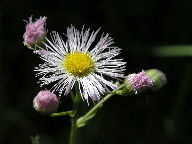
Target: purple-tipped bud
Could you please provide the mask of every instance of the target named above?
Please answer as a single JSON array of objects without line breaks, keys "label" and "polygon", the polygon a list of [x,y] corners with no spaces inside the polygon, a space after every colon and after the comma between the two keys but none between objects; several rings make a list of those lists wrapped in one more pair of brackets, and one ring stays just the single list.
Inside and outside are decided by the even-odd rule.
[{"label": "purple-tipped bud", "polygon": [[140,92],[146,88],[150,87],[152,86],[154,81],[153,80],[153,79],[147,76],[145,71],[143,71],[137,74],[133,73],[134,74],[129,74],[126,79],[127,80],[125,80],[128,85],[135,93],[136,94]]},{"label": "purple-tipped bud", "polygon": [[44,16],[45,17],[40,17],[40,18],[33,22],[32,19],[32,17],[29,18],[29,22],[27,24],[25,30],[26,28],[26,31],[23,36],[24,40],[24,45],[25,45],[29,48],[33,49],[34,46],[41,43],[45,38],[47,32],[45,28],[46,23],[46,19],[48,19]]},{"label": "purple-tipped bud", "polygon": [[59,101],[56,95],[53,93],[49,91],[45,90],[41,91],[40,91],[34,99],[33,102],[33,106],[35,109],[37,111],[43,114],[50,114],[56,111],[58,107]]}]

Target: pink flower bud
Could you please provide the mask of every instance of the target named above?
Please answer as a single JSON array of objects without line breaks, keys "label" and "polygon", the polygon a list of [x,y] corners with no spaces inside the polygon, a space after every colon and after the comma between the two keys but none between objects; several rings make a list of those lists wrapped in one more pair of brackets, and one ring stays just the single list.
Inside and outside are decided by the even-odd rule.
[{"label": "pink flower bud", "polygon": [[43,91],[40,91],[34,99],[33,102],[33,106],[35,109],[37,111],[43,114],[50,114],[56,111],[58,107],[59,101],[57,97],[54,93],[51,92],[46,90],[41,90]]},{"label": "pink flower bud", "polygon": [[33,22],[32,19],[32,17],[29,18],[29,22],[27,24],[25,30],[26,28],[26,31],[23,36],[24,40],[24,45],[25,45],[29,48],[33,49],[32,47],[36,45],[37,44],[41,43],[45,38],[46,34],[46,28],[45,30],[46,20],[47,19],[44,15],[44,17],[40,17],[40,18]]},{"label": "pink flower bud", "polygon": [[139,91],[140,92],[145,89],[145,88],[150,87],[152,86],[154,81],[153,80],[153,79],[147,76],[145,71],[143,71],[137,74],[133,73],[134,74],[129,74],[126,79],[127,84],[132,88],[136,95]]}]

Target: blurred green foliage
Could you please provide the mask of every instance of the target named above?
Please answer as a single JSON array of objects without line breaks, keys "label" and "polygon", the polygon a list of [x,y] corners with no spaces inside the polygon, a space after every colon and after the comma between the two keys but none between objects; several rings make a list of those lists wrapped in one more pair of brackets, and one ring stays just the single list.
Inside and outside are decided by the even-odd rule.
[{"label": "blurred green foliage", "polygon": [[192,45],[178,45],[174,46],[164,46],[156,47],[150,50],[150,53],[155,56],[160,57],[191,57],[192,55]]}]

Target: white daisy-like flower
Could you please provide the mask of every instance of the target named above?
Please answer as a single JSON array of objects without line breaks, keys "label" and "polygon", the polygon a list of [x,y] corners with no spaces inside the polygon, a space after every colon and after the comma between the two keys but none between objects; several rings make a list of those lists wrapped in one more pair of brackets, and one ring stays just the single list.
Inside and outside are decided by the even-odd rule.
[{"label": "white daisy-like flower", "polygon": [[[80,32],[72,26],[67,29],[67,40],[65,43],[57,32],[52,32],[52,42],[46,38],[47,42],[48,43],[44,43],[46,50],[42,48],[35,51],[46,63],[40,65],[34,69],[37,71],[37,76],[41,76],[39,80],[40,80],[41,85],[47,85],[51,83],[55,83],[51,89],[52,92],[57,91],[61,94],[67,95],[77,81],[82,99],[88,101],[90,97],[94,101],[99,101],[103,93],[117,88],[117,86],[112,82],[105,79],[104,77],[107,76],[115,78],[119,78],[123,77],[123,72],[125,69],[125,62],[122,62],[122,59],[113,58],[120,53],[121,49],[117,47],[111,45],[114,43],[112,38],[108,34],[104,35],[103,33],[100,39],[96,44],[95,42],[96,36],[99,31],[99,28],[95,33],[94,31],[90,33],[90,29],[84,31],[84,29]],[[95,43],[95,46],[92,44]]]}]

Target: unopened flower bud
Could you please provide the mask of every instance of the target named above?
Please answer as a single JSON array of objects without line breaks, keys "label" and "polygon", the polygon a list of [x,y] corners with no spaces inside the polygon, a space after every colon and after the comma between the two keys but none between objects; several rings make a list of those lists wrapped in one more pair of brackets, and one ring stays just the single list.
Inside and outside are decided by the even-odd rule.
[{"label": "unopened flower bud", "polygon": [[154,81],[153,79],[148,76],[147,77],[146,70],[145,72],[144,70],[140,72],[136,74],[137,73],[129,74],[125,79],[124,84],[123,84],[121,89],[116,92],[119,95],[132,95],[137,94],[141,92],[147,88],[149,88],[153,85]]},{"label": "unopened flower bud", "polygon": [[35,46],[42,43],[45,39],[46,34],[47,32],[45,28],[46,23],[46,19],[48,19],[44,16],[45,17],[40,17],[40,18],[33,22],[32,19],[32,17],[29,18],[29,22],[27,24],[25,30],[26,28],[26,31],[23,36],[24,40],[24,46],[25,44],[28,48],[33,49],[34,49]]},{"label": "unopened flower bud", "polygon": [[150,87],[152,86],[154,81],[149,77],[147,76],[145,71],[142,71],[142,72],[135,74],[137,73],[130,74],[126,77],[125,82],[129,88],[130,93],[132,90],[135,94],[139,93],[145,89]]},{"label": "unopened flower bud", "polygon": [[148,76],[153,79],[154,82],[152,88],[153,90],[157,90],[164,86],[167,82],[167,79],[165,74],[161,71],[157,69],[151,69],[146,72],[147,76]]},{"label": "unopened flower bud", "polygon": [[40,91],[34,99],[33,102],[33,106],[35,109],[37,111],[42,114],[50,114],[56,111],[58,107],[59,101],[56,95],[53,93],[49,91],[45,90],[41,91]]}]

